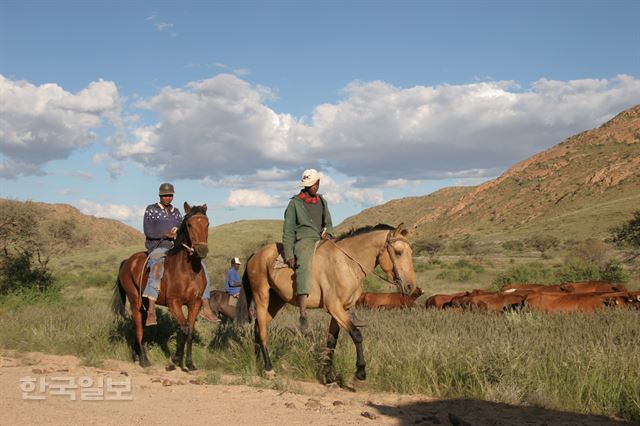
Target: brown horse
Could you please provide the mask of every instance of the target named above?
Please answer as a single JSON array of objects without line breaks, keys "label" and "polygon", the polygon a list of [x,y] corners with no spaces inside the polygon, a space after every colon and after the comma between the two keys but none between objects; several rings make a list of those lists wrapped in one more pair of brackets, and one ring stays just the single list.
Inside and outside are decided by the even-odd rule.
[{"label": "brown horse", "polygon": [[[332,360],[340,329],[345,329],[350,335],[356,347],[356,379],[365,380],[366,376],[361,332],[353,323],[347,311],[354,306],[363,291],[362,281],[378,264],[404,294],[411,294],[416,282],[412,259],[412,250],[406,237],[407,231],[400,224],[397,228],[386,225],[362,228],[341,236],[334,241],[323,241],[317,246],[312,267],[312,286],[307,302],[307,308],[324,308],[331,316],[328,341],[328,356],[324,366],[324,378],[326,383],[334,383]],[[243,287],[237,309],[237,322],[249,321],[248,307],[253,298],[256,312],[255,335],[256,345],[262,351],[265,377],[275,377],[268,351],[268,325],[285,303],[295,304],[295,286],[294,271],[289,268],[275,268],[274,263],[282,249],[282,245],[270,244],[257,251],[247,262],[243,280]]]},{"label": "brown horse", "polygon": [[[207,205],[190,207],[185,201],[184,205],[185,213],[175,241],[174,248],[168,251],[164,264],[164,273],[161,283],[160,293],[156,303],[167,307],[179,325],[181,332],[177,340],[176,353],[170,358],[174,365],[182,366],[185,342],[187,346],[186,367],[190,370],[196,369],[192,361],[192,344],[195,322],[202,303],[201,298],[206,285],[206,280],[202,265],[202,261],[208,253],[208,231],[209,221],[206,215]],[[134,324],[135,336],[132,347],[134,360],[139,360],[141,366],[146,367],[150,365],[143,342],[143,325],[146,321],[148,301],[141,296],[147,282],[148,272],[146,265],[147,252],[137,252],[121,263],[112,302],[112,312],[125,316],[125,296],[129,299]],[[185,318],[182,308],[185,304],[188,308],[188,318]]]},{"label": "brown horse", "polygon": [[216,290],[211,291],[210,305],[211,309],[217,316],[222,318],[224,322],[225,321],[229,320],[233,321],[236,316],[236,308],[238,300],[229,295],[226,291]]}]

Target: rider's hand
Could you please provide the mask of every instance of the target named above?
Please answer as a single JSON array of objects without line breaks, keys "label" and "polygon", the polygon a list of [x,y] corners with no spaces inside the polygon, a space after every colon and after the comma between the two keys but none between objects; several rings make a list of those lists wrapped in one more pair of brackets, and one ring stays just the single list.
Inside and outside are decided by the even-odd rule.
[{"label": "rider's hand", "polygon": [[165,233],[163,237],[166,239],[174,240],[176,238],[177,234],[177,229],[174,227],[169,231]]},{"label": "rider's hand", "polygon": [[293,258],[289,259],[286,262],[290,268],[295,269],[295,259]]},{"label": "rider's hand", "polygon": [[325,232],[324,231],[321,235],[321,239],[324,240],[332,240],[334,239],[329,233]]}]

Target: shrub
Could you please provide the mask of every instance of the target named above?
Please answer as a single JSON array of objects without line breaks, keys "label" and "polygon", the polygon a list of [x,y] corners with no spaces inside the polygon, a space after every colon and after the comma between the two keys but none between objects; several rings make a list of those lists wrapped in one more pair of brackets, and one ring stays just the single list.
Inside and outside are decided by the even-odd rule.
[{"label": "shrub", "polygon": [[12,254],[5,252],[0,261],[0,294],[5,294],[22,289],[34,289],[44,293],[53,283],[53,278],[50,272],[46,269],[46,265],[35,266],[33,262],[33,257],[31,253],[27,252]]},{"label": "shrub", "polygon": [[526,243],[521,240],[508,240],[510,241],[505,241],[501,244],[504,249],[509,251],[513,251],[522,252],[525,248],[525,244]]},{"label": "shrub", "polygon": [[553,271],[541,263],[535,262],[527,263],[528,264],[510,266],[505,272],[499,274],[493,282],[491,286],[495,289],[498,289],[504,285],[516,283],[521,284],[527,284],[532,283],[545,284],[552,283],[554,279]]},{"label": "shrub", "polygon": [[599,266],[603,266],[606,264],[608,255],[608,246],[602,241],[590,238],[574,245],[571,251],[573,255],[588,263],[592,263]]},{"label": "shrub", "polygon": [[421,241],[415,243],[413,249],[414,253],[420,255],[426,255],[430,257],[434,257],[439,253],[445,248],[445,244],[439,239],[434,238],[431,238]]},{"label": "shrub", "polygon": [[543,254],[548,250],[556,247],[559,245],[559,241],[556,237],[548,235],[534,235],[527,240],[527,244],[531,247]]}]

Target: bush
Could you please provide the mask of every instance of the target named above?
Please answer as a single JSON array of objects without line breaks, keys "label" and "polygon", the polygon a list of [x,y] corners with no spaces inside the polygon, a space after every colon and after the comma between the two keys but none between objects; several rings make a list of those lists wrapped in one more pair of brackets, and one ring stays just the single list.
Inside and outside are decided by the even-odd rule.
[{"label": "bush", "polygon": [[573,255],[588,263],[592,263],[599,266],[603,266],[607,263],[608,251],[607,245],[602,241],[590,238],[574,245],[571,251]]},{"label": "bush", "polygon": [[585,281],[606,281],[614,283],[624,283],[628,281],[628,275],[624,270],[619,262],[615,261],[610,261],[603,266],[599,266],[592,263],[586,262],[576,257],[570,257],[562,264],[549,268],[542,264],[535,262],[522,265],[512,266],[496,278],[492,284],[492,288],[496,290],[505,285],[512,284],[556,284]]},{"label": "bush", "polygon": [[509,251],[513,251],[522,252],[525,248],[525,243],[521,240],[508,240],[510,241],[505,241],[501,244],[504,249]]},{"label": "bush", "polygon": [[548,235],[534,235],[527,240],[527,244],[531,247],[543,254],[548,250],[556,247],[559,245],[559,241],[556,237]]},{"label": "bush", "polygon": [[33,262],[33,257],[31,253],[27,252],[18,253],[13,255],[5,252],[0,262],[0,294],[5,294],[22,289],[34,289],[41,292],[48,290],[53,285],[53,278],[51,274],[44,265],[35,266]]},{"label": "bush", "polygon": [[535,283],[540,284],[549,284],[555,281],[553,271],[541,263],[535,262],[521,265],[510,266],[506,271],[502,273],[493,281],[492,286],[494,289],[498,289],[504,285],[517,283],[520,284],[531,284]]},{"label": "bush", "polygon": [[431,238],[426,240],[420,241],[415,243],[413,249],[414,253],[421,256],[426,255],[430,257],[434,257],[439,253],[445,248],[445,244],[440,240],[435,238]]}]

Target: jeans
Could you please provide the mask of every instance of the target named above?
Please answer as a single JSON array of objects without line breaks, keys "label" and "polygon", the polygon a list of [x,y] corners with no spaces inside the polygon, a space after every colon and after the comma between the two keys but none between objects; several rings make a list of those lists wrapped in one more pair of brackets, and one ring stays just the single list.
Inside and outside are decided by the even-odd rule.
[{"label": "jeans", "polygon": [[[164,273],[164,262],[168,248],[156,248],[148,255],[148,267],[150,271],[148,278],[147,284],[143,293],[143,296],[153,300],[157,300],[160,290],[161,281]],[[203,300],[210,299],[210,292],[211,288],[209,275],[205,263],[201,262],[202,267],[206,278],[206,285],[202,297]],[[158,265],[156,270],[154,270],[154,265]]]}]

